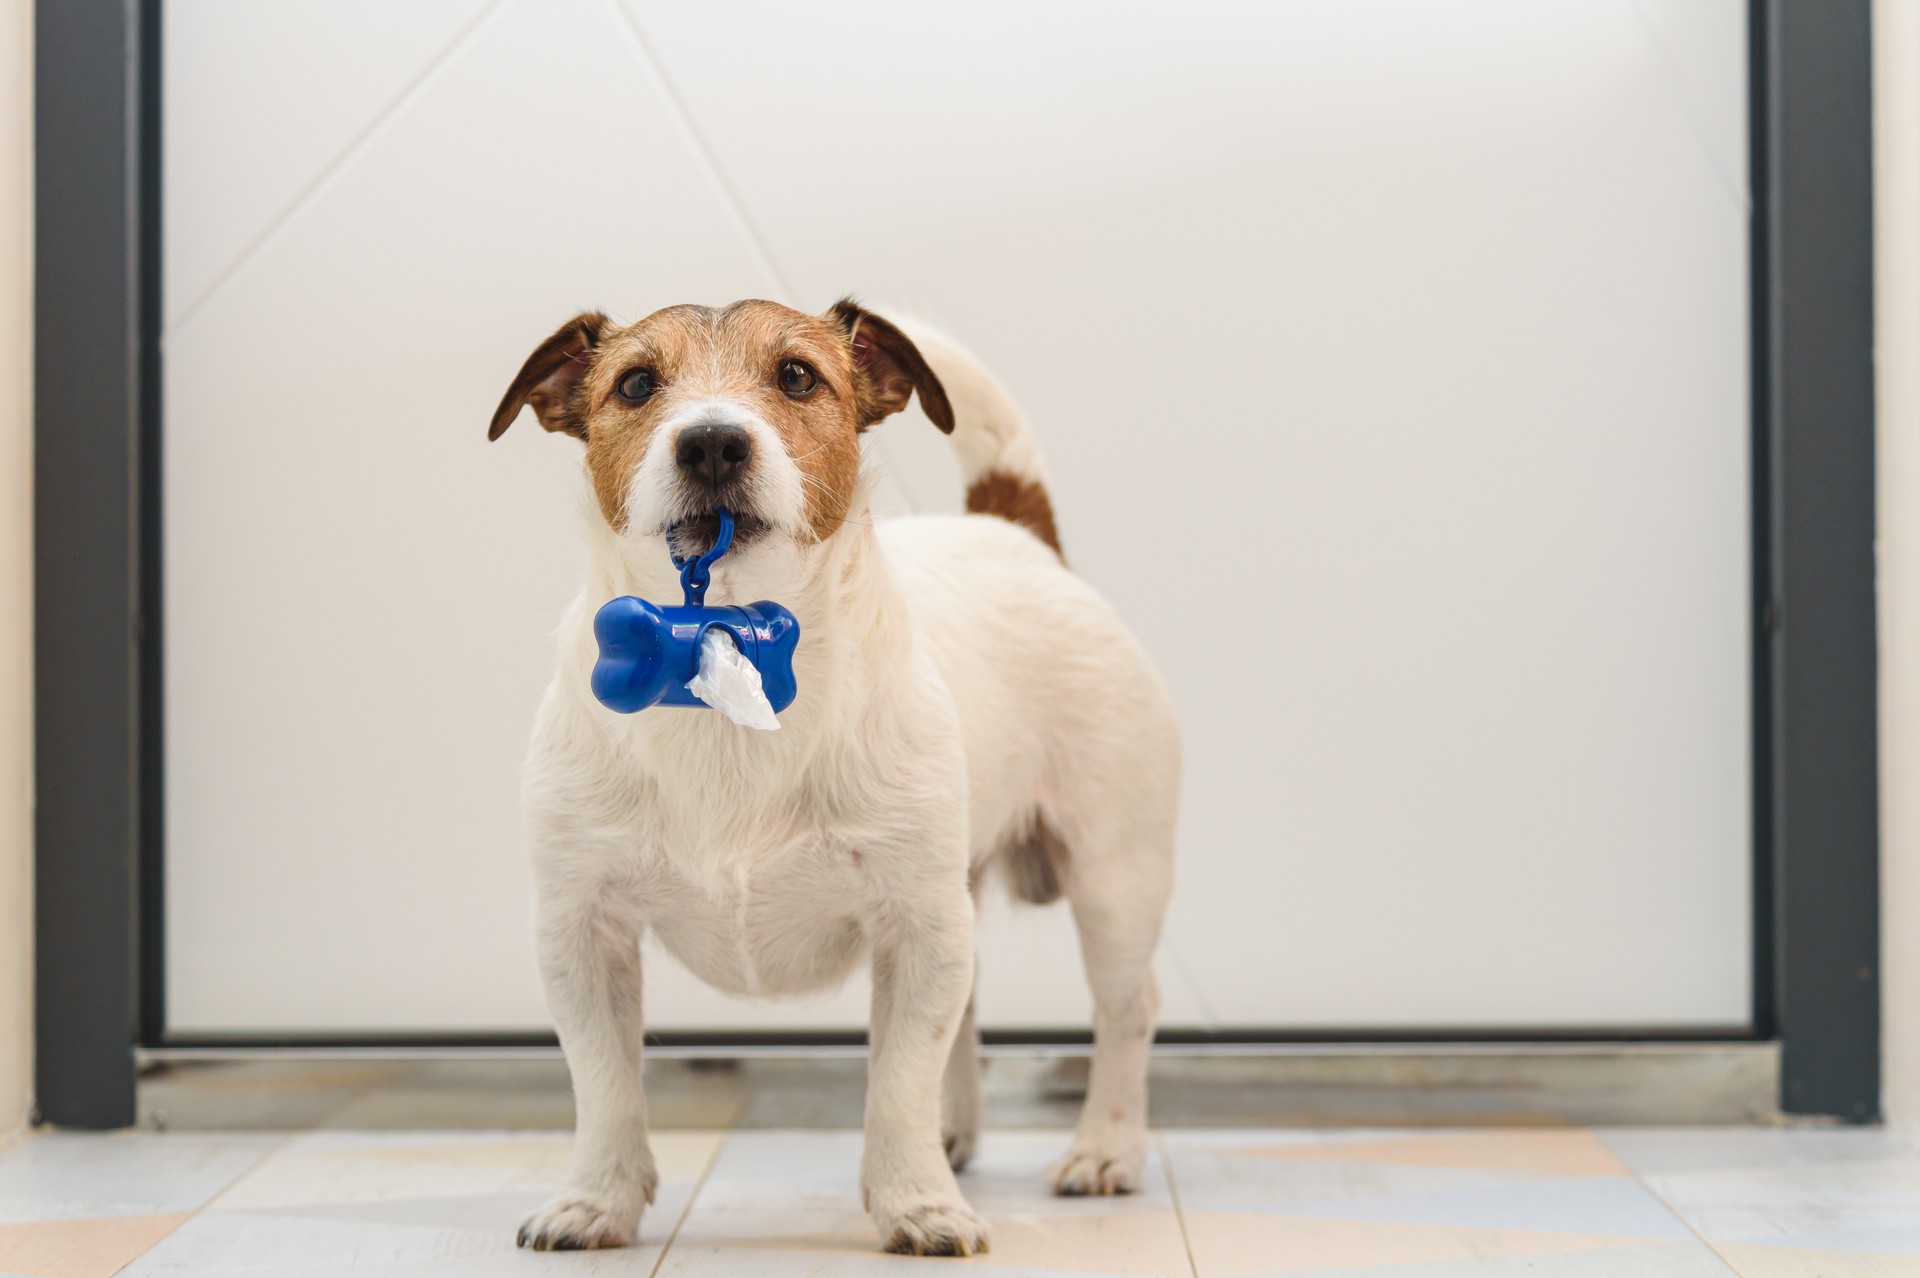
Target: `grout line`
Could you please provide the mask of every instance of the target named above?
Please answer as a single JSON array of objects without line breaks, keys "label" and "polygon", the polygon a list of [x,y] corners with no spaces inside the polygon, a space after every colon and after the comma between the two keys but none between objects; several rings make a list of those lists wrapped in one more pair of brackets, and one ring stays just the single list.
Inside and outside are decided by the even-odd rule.
[{"label": "grout line", "polygon": [[[167,1232],[121,1266],[112,1271],[116,1275],[143,1258],[201,1215],[227,1193],[284,1150],[302,1135],[303,1131],[293,1130],[281,1133],[281,1139],[274,1143],[228,1181],[206,1197]],[[165,1140],[165,1132],[148,1133],[136,1131],[136,1135]]]},{"label": "grout line", "polygon": [[[1641,0],[1630,0],[1628,5],[1652,48],[1662,73],[1660,77],[1667,95],[1677,109],[1689,134],[1723,189],[1742,216],[1752,216],[1752,200],[1745,181],[1736,179],[1727,172],[1712,146],[1699,118],[1699,104],[1680,69],[1680,63],[1655,23],[1648,15]],[[1747,120],[1748,131],[1754,127],[1752,120]]]},{"label": "grout line", "polygon": [[1171,1159],[1164,1137],[1164,1132],[1156,1128],[1152,1133],[1155,1145],[1159,1153],[1161,1168],[1166,1180],[1192,1277],[1201,1278],[1192,1246],[1188,1226],[1180,1199]]},{"label": "grout line", "polygon": [[[1631,1165],[1614,1153],[1615,1158],[1627,1170],[1633,1181],[1666,1210],[1704,1248],[1730,1273],[1740,1278],[1740,1271],[1712,1242],[1705,1238],[1681,1210],[1670,1202]],[[1582,1128],[1587,1134],[1605,1145],[1604,1139],[1590,1128]]]},{"label": "grout line", "polygon": [[[661,1251],[647,1278],[656,1278],[695,1205],[704,1187],[736,1128],[731,1124],[720,1133],[713,1151],[680,1215],[662,1246]],[[738,1110],[733,1121],[737,1122]]]},{"label": "grout line", "polygon": [[[310,1134],[311,1129],[296,1129],[285,1132],[280,1140],[208,1198],[190,1214],[189,1219],[200,1214],[204,1210],[213,1206],[227,1193],[271,1160],[284,1152],[303,1136]],[[166,1134],[158,1133],[163,1139]]]},{"label": "grout line", "polygon": [[319,191],[329,183],[353,157],[394,119],[505,6],[509,0],[495,0],[468,22],[442,50],[382,108],[368,124],[347,143],[233,259],[172,322],[163,324],[162,342],[176,336],[260,251],[268,245]]}]

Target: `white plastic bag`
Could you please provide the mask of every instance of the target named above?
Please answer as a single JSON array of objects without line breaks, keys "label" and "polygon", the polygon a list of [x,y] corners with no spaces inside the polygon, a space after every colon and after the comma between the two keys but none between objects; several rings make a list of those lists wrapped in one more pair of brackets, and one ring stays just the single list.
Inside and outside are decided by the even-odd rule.
[{"label": "white plastic bag", "polygon": [[685,685],[695,696],[739,725],[762,730],[779,730],[780,724],[763,690],[761,675],[723,630],[711,627],[701,637],[697,675]]}]

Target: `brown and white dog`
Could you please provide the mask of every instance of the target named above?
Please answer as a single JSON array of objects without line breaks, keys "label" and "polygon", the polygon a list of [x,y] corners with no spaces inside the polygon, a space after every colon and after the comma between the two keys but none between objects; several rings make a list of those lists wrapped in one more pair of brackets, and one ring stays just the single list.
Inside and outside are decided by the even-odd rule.
[{"label": "brown and white dog", "polygon": [[[955,1183],[976,1142],[980,1108],[973,1006],[975,893],[996,861],[1028,901],[1070,900],[1093,997],[1094,1054],[1088,1095],[1068,1154],[1048,1172],[1059,1194],[1125,1193],[1139,1187],[1145,1157],[1146,1073],[1158,997],[1150,967],[1171,886],[1179,760],[1175,720],[1160,679],[1118,618],[1061,560],[1039,452],[1011,398],[969,353],[929,333],[907,331],[846,301],[816,317],[764,300],[716,308],[677,305],[622,327],[595,313],[574,318],[534,351],[498,406],[490,439],[530,404],[544,428],[581,439],[594,503],[586,582],[560,628],[558,671],[540,707],[525,776],[524,805],[537,882],[537,939],[545,989],[575,1085],[577,1129],[567,1191],[528,1217],[518,1239],[540,1250],[629,1244],[656,1186],[642,1073],[642,932],[715,988],[744,995],[795,994],[833,986],[865,959],[873,982],[863,1196],[888,1250],[960,1256],[987,1250],[988,1232]],[[779,601],[799,618],[798,697],[773,733],[743,729],[716,712],[609,713],[589,695],[595,609],[620,594],[676,601],[679,587],[664,541],[672,525],[681,551],[704,549],[717,533],[716,505],[737,513],[736,547],[716,565],[709,602]],[[913,396],[959,449],[974,515],[872,521],[858,437]]]}]

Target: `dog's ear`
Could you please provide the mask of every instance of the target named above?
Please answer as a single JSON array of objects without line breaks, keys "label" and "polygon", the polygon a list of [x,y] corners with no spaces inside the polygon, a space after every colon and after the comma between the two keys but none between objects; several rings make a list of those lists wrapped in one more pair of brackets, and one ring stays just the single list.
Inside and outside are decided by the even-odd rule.
[{"label": "dog's ear", "polygon": [[506,392],[492,418],[488,434],[489,441],[498,439],[529,403],[545,430],[586,438],[585,418],[574,400],[574,390],[588,368],[608,322],[605,314],[587,311],[570,320],[533,351]]},{"label": "dog's ear", "polygon": [[897,326],[866,310],[849,298],[836,302],[829,314],[847,333],[854,359],[866,379],[859,395],[859,425],[861,429],[904,409],[914,393],[918,392],[923,412],[944,433],[951,434],[955,426],[952,410],[943,386],[912,341]]}]

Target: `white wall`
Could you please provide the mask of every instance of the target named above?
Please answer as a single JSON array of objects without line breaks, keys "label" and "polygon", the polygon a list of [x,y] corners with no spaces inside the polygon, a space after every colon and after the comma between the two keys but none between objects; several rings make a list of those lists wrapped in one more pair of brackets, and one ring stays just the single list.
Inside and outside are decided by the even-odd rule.
[{"label": "white wall", "polygon": [[1883,848],[1883,989],[1885,1024],[1885,1108],[1895,1122],[1920,1125],[1920,4],[1912,0],[1878,0],[1875,6],[1876,275],[1879,439],[1878,472]]},{"label": "white wall", "polygon": [[31,595],[29,335],[30,311],[31,0],[0,0],[0,1142],[21,1127],[29,1110],[31,1081],[31,671],[30,667]]}]

